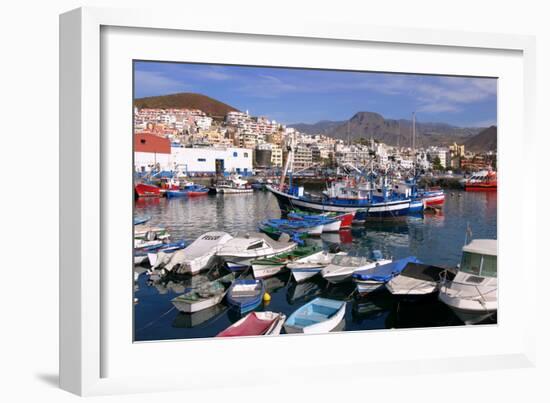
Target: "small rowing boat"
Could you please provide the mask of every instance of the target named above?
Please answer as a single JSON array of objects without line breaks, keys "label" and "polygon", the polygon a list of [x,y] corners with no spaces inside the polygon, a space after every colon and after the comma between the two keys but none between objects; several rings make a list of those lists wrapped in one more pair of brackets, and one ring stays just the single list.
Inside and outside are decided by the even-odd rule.
[{"label": "small rowing boat", "polygon": [[227,296],[227,303],[231,308],[240,312],[241,314],[252,310],[259,306],[262,302],[262,299],[265,292],[265,287],[262,280],[246,279],[238,279],[233,282],[228,291]]},{"label": "small rowing boat", "polygon": [[353,280],[356,284],[357,290],[360,295],[374,292],[383,288],[384,284],[403,271],[409,262],[421,263],[414,255],[368,269],[356,271],[352,276]]},{"label": "small rowing boat", "polygon": [[335,256],[344,256],[348,254],[344,252],[333,253],[323,250],[287,264],[287,268],[290,270],[295,281],[299,283],[317,275],[327,266],[330,264]]},{"label": "small rowing boat", "polygon": [[230,273],[216,280],[210,282],[202,283],[196,288],[190,290],[172,299],[171,302],[179,311],[187,313],[194,313],[211,307],[220,303],[223,299],[231,283],[235,278],[235,273]]},{"label": "small rowing boat", "polygon": [[306,246],[302,247],[299,247],[289,252],[284,253],[268,258],[254,260],[251,262],[253,273],[255,278],[266,278],[277,274],[284,269],[286,265],[298,259],[306,257],[318,252],[320,248],[313,246]]},{"label": "small rowing boat", "polygon": [[290,315],[284,326],[286,333],[307,333],[311,334],[326,333],[335,329],[340,323],[344,317],[346,305],[346,301],[341,301],[324,298],[317,298],[312,301],[304,305]]},{"label": "small rowing boat", "polygon": [[262,335],[279,335],[286,317],[283,313],[266,311],[264,312],[252,312],[241,319],[218,334],[216,337],[261,336]]}]

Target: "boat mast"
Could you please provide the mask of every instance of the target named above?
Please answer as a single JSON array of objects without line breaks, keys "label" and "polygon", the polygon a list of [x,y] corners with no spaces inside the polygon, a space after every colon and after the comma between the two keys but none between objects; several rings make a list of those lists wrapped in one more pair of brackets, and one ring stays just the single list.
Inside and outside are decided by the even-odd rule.
[{"label": "boat mast", "polygon": [[293,155],[294,149],[293,138],[293,134],[291,134],[290,143],[286,145],[288,150],[287,157],[284,167],[279,186],[279,190],[282,191],[284,187],[285,178],[289,168],[290,161],[293,161],[294,157]]},{"label": "boat mast", "polygon": [[416,161],[415,142],[415,136],[416,132],[415,123],[415,112],[412,112],[412,143],[413,163],[413,177],[416,177]]}]

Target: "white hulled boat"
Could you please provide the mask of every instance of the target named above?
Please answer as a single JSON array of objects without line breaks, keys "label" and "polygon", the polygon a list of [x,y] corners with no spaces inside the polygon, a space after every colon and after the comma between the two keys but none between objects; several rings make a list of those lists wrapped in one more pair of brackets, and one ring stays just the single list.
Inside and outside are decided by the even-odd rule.
[{"label": "white hulled boat", "polygon": [[445,282],[442,286],[439,293],[439,299],[451,308],[462,321],[467,324],[477,323],[493,315],[497,310],[497,240],[491,239],[477,239],[464,246],[461,264],[457,273],[453,280]]},{"label": "white hulled boat", "polygon": [[254,190],[252,186],[248,184],[248,181],[244,180],[241,175],[234,174],[230,176],[229,180],[224,180],[220,181],[215,185],[215,189],[217,193],[231,194],[242,193],[250,193]]},{"label": "white hulled boat", "polygon": [[360,270],[365,270],[389,263],[393,260],[389,259],[384,259],[379,251],[373,251],[373,252],[371,257],[361,256],[352,256],[348,255],[340,256],[335,256],[331,263],[321,271],[321,273],[324,279],[331,283],[339,283],[350,280],[353,273]]},{"label": "white hulled boat", "polygon": [[344,256],[348,254],[344,252],[334,253],[330,253],[327,251],[321,251],[309,256],[299,259],[294,262],[287,264],[287,268],[291,271],[296,282],[301,282],[314,276],[321,272],[321,270],[330,264],[335,256]]},{"label": "white hulled boat", "polygon": [[175,252],[171,254],[166,254],[162,252],[158,254],[156,263],[152,270],[163,268],[167,271],[172,271],[175,267],[178,273],[186,273],[195,274],[204,269],[209,267],[215,258],[216,252],[225,244],[233,238],[229,233],[218,231],[212,231],[204,234],[199,237],[186,248]]},{"label": "white hulled boat", "polygon": [[228,268],[233,271],[237,270],[242,270],[250,266],[252,261],[258,259],[271,257],[294,250],[298,245],[294,242],[290,242],[290,237],[286,234],[282,234],[277,242],[265,234],[254,232],[243,234],[239,234],[221,247],[216,254],[224,260]]}]

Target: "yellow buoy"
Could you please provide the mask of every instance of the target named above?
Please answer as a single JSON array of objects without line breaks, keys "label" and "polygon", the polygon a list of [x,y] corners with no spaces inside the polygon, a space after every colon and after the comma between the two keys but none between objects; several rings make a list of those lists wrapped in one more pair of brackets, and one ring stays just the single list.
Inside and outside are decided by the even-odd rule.
[{"label": "yellow buoy", "polygon": [[271,299],[271,297],[269,293],[265,292],[263,296],[263,301],[265,302],[269,302]]}]

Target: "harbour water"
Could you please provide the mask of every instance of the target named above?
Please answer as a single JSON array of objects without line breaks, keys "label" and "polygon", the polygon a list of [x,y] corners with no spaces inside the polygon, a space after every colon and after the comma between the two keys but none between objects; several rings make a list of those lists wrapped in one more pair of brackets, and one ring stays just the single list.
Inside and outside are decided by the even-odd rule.
[{"label": "harbour water", "polygon": [[[401,221],[374,223],[333,234],[323,234],[321,238],[309,240],[327,248],[337,244],[343,250],[366,254],[375,249],[381,250],[384,255],[396,259],[412,255],[427,263],[454,268],[459,262],[467,231],[471,230],[472,238],[497,238],[497,192],[468,192],[453,190],[446,193],[446,200],[441,213],[407,217]],[[398,303],[385,291],[359,299],[354,296],[354,284],[328,285],[321,277],[298,285],[290,278],[290,272],[286,271],[264,281],[272,299],[263,309],[285,313],[287,317],[298,308],[315,297],[321,296],[348,301],[343,326],[344,331],[395,328],[450,326],[463,324],[448,307],[434,299],[413,303]],[[222,230],[233,234],[240,231],[257,231],[257,224],[264,219],[280,217],[280,211],[274,197],[268,192],[228,195],[211,195],[194,198],[142,198],[135,201],[135,214],[151,216],[150,224],[166,227],[173,240],[185,239],[191,241],[206,231]],[[172,277],[153,282],[142,272],[135,285],[134,337],[136,341],[142,341],[212,337],[239,319],[224,303],[194,314],[179,313],[169,301],[205,275]]]}]

